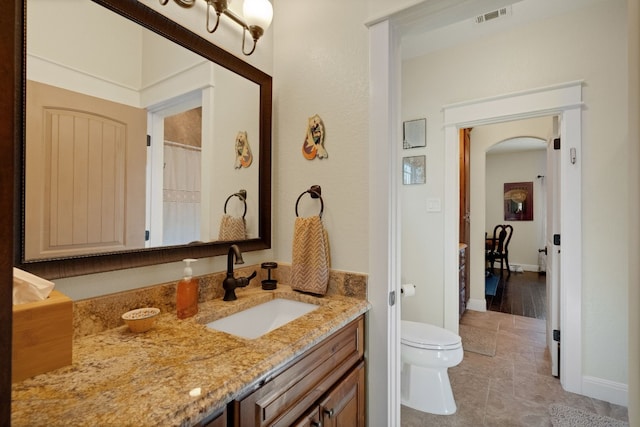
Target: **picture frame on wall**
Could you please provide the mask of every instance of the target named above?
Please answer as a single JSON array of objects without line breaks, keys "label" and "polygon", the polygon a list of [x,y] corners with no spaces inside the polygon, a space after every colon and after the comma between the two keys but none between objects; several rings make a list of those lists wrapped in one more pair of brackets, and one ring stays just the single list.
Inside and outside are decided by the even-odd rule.
[{"label": "picture frame on wall", "polygon": [[426,146],[426,117],[421,119],[411,120],[403,122],[403,149],[417,148]]},{"label": "picture frame on wall", "polygon": [[533,221],[533,204],[534,200],[533,193],[533,182],[517,182],[513,183],[504,183],[504,221]]},{"label": "picture frame on wall", "polygon": [[417,156],[403,157],[402,171],[403,177],[403,185],[422,184],[426,184],[426,156],[424,155]]}]

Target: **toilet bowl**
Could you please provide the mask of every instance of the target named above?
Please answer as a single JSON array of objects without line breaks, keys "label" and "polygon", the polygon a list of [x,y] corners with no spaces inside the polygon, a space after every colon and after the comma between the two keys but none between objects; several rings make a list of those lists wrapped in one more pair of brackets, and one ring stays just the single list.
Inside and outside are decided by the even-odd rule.
[{"label": "toilet bowl", "polygon": [[402,320],[401,325],[401,403],[416,410],[433,414],[444,415],[456,413],[456,406],[447,371],[449,367],[457,366],[463,360],[463,350],[460,336],[442,328],[423,323]]}]

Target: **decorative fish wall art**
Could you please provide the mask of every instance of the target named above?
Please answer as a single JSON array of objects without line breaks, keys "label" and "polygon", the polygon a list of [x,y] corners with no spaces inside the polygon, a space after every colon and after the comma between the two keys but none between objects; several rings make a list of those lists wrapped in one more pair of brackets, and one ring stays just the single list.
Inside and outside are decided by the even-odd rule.
[{"label": "decorative fish wall art", "polygon": [[324,147],[325,128],[322,120],[319,115],[316,114],[308,119],[306,136],[302,148],[302,153],[305,158],[309,160],[313,160],[317,156],[319,159],[328,158],[328,154]]},{"label": "decorative fish wall art", "polygon": [[235,164],[235,168],[238,169],[243,167],[248,168],[251,164],[253,158],[246,131],[239,131],[236,138],[235,145],[236,159]]}]

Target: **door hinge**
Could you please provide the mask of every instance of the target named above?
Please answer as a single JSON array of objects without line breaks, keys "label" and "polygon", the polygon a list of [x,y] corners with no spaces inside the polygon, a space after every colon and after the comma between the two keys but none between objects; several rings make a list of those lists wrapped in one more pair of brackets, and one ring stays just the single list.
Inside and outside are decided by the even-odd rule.
[{"label": "door hinge", "polygon": [[149,241],[150,237],[150,230],[145,230],[145,241]]},{"label": "door hinge", "polygon": [[554,329],[553,332],[553,340],[557,342],[560,342],[560,330]]},{"label": "door hinge", "polygon": [[553,244],[557,246],[560,246],[560,234],[554,234],[553,237]]},{"label": "door hinge", "polygon": [[389,294],[389,306],[394,306],[396,301],[396,293],[395,291],[391,291]]},{"label": "door hinge", "polygon": [[147,135],[146,138],[146,143],[149,148],[151,145],[151,135]]},{"label": "door hinge", "polygon": [[559,150],[561,147],[561,139],[559,138],[555,138],[553,142],[553,146],[555,150]]}]

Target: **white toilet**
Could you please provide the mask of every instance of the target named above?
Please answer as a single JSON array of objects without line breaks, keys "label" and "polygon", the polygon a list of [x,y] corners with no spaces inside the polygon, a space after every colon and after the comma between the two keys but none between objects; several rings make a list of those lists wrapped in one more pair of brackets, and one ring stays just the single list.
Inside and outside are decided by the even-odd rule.
[{"label": "white toilet", "polygon": [[401,320],[401,404],[423,412],[442,415],[452,414],[456,412],[456,406],[447,371],[449,367],[457,366],[463,360],[463,352],[461,337],[445,329],[424,323]]}]

